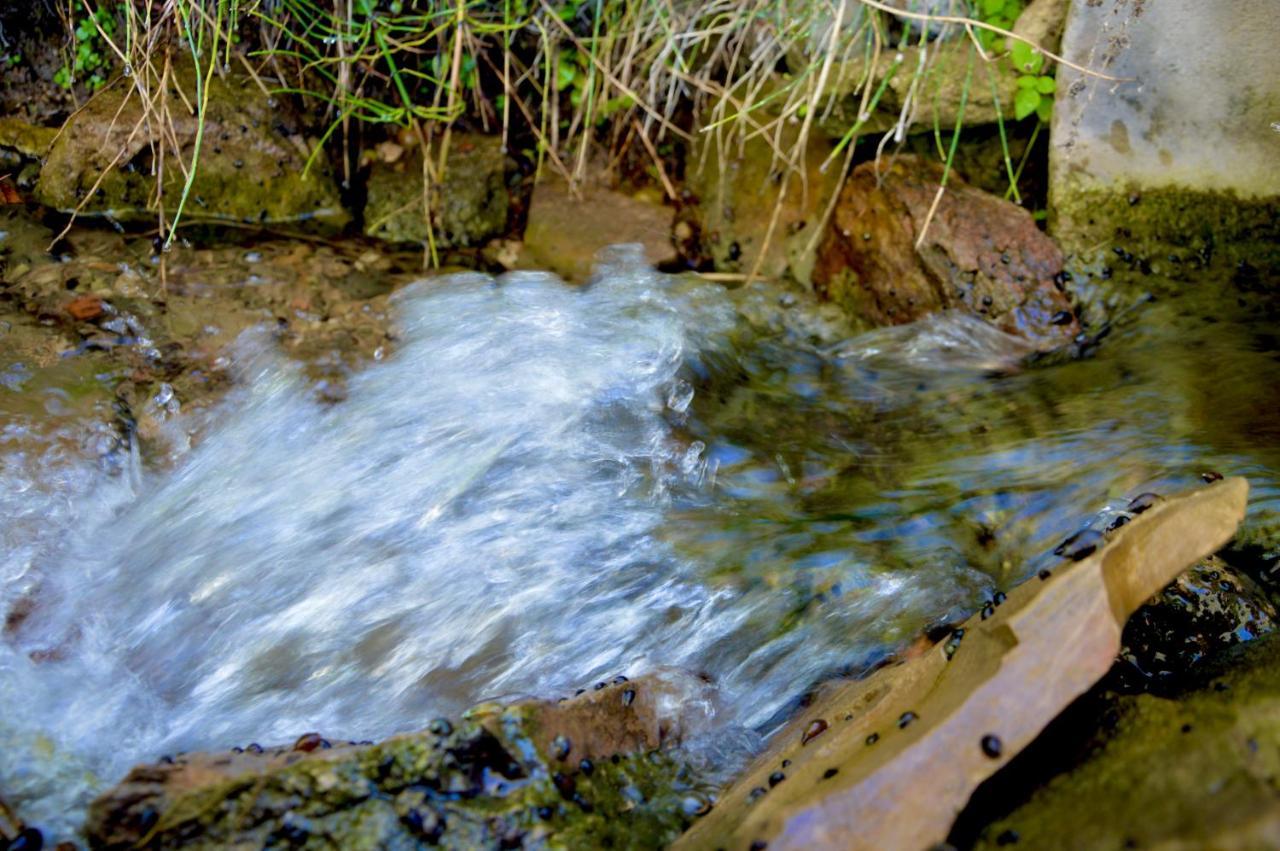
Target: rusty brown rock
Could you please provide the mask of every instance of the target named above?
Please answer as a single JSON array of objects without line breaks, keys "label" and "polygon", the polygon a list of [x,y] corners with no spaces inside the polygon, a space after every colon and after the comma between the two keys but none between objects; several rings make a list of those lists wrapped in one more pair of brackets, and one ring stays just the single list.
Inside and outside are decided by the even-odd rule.
[{"label": "rusty brown rock", "polygon": [[[931,220],[929,216],[944,172],[941,165],[912,156],[899,156],[891,162],[866,163],[854,169],[843,187],[832,220],[819,247],[813,278],[817,294],[842,305],[851,313],[878,325],[903,324],[946,309],[966,310],[1009,332],[1023,336],[1049,348],[1067,342],[1080,330],[1068,300],[1055,283],[1063,268],[1063,254],[1024,209],[968,185],[952,173]],[[928,219],[924,243],[916,245]]]},{"label": "rusty brown rock", "polygon": [[90,321],[101,317],[104,312],[104,307],[101,299],[92,295],[81,295],[70,300],[65,307],[67,314],[77,321]]},{"label": "rusty brown rock", "polygon": [[[975,788],[1040,734],[1050,720],[1109,671],[1121,643],[1121,627],[1130,613],[1182,571],[1228,542],[1245,513],[1248,485],[1236,477],[1160,503],[1123,528],[1099,550],[1078,562],[1066,562],[1043,581],[1032,580],[1012,590],[991,615],[975,615],[947,640],[920,656],[859,681],[833,684],[774,739],[771,748],[725,792],[715,808],[676,843],[676,848],[748,847],[763,841],[770,850],[924,848],[945,840],[953,821]],[[822,738],[802,746],[800,731],[816,718],[840,718]],[[787,781],[761,795],[752,793],[787,759]]]}]

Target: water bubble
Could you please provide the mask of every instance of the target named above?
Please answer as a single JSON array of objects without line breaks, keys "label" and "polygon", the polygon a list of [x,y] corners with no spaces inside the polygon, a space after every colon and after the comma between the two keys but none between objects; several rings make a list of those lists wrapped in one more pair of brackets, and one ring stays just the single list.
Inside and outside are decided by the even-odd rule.
[{"label": "water bubble", "polygon": [[672,410],[678,413],[683,413],[687,410],[695,395],[694,389],[690,383],[682,379],[679,379],[672,384],[667,396],[667,406]]}]

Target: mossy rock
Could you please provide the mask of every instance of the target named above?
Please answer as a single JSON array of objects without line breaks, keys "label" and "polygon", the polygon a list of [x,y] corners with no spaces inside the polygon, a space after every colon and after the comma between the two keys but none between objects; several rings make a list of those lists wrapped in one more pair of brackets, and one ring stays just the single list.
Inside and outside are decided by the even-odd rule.
[{"label": "mossy rock", "polygon": [[1012,813],[987,827],[975,847],[982,849],[1011,846],[1041,849],[1203,848],[1226,849],[1260,849],[1280,846],[1280,801],[1275,792],[1275,778],[1280,775],[1280,641],[1270,637],[1236,649],[1205,674],[1198,689],[1173,699],[1147,694],[1117,698],[1108,713],[1115,725],[1087,760],[1049,782]]},{"label": "mossy rock", "polygon": [[394,737],[377,744],[331,742],[311,732],[289,747],[263,749],[255,745],[229,753],[180,755],[134,769],[124,781],[92,804],[86,829],[91,845],[98,848],[254,848],[280,844],[308,848],[413,848],[428,845],[461,849],[509,847],[583,848],[587,847],[658,848],[675,839],[698,813],[709,809],[710,792],[671,749],[685,732],[670,708],[702,686],[695,677],[660,674],[634,682],[621,678],[568,701],[481,705],[454,722],[439,719],[425,732]]},{"label": "mossy rock", "polygon": [[[36,186],[36,201],[64,212],[108,216],[119,221],[154,220],[158,214],[157,189],[168,221],[174,221],[183,194],[186,169],[195,166],[195,173],[181,217],[184,222],[275,224],[308,222],[319,229],[338,229],[349,220],[323,154],[305,134],[294,117],[247,75],[231,73],[207,77],[207,106],[203,121],[185,105],[198,103],[195,67],[179,60],[165,90],[171,122],[163,141],[152,145],[155,116],[145,116],[141,97],[129,78],[117,78],[71,116],[49,148]],[[170,138],[177,141],[176,157]],[[157,188],[157,172],[164,176]]]},{"label": "mossy rock", "polygon": [[[433,191],[432,234],[437,249],[477,246],[506,231],[509,197],[505,179],[507,160],[500,137],[454,133],[451,140],[441,185]],[[414,151],[392,163],[380,161],[373,165],[368,179],[364,231],[366,235],[394,243],[423,243],[428,240],[427,221],[423,213],[423,171],[420,149]]]}]

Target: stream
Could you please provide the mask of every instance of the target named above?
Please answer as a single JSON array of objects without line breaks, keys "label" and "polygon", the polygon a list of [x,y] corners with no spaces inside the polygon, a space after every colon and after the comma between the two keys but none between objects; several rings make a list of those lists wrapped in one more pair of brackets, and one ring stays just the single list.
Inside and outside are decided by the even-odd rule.
[{"label": "stream", "polygon": [[391,297],[397,345],[352,374],[339,402],[317,396],[314,380],[259,327],[240,333],[229,350],[235,386],[209,410],[189,414],[173,391],[152,400],[174,447],[166,459],[149,458],[78,407],[73,356],[41,371],[11,352],[0,359],[0,612],[11,613],[0,647],[0,790],[32,821],[59,835],[74,832],[88,800],[137,764],[170,752],[290,741],[309,729],[349,739],[380,738],[491,698],[565,695],[597,679],[675,665],[709,675],[719,689],[720,707],[700,746],[719,769],[735,766],[824,678],[866,672],[933,626],[955,620],[1053,561],[1052,546],[1085,523],[1103,521],[1137,492],[1187,489],[1208,469],[1251,480],[1250,529],[1273,529],[1280,517],[1280,345],[1273,320],[1250,299],[1204,285],[1143,303],[1140,290],[1088,291],[1095,312],[1116,317],[1110,335],[1087,357],[1027,366],[1025,344],[967,316],[942,315],[908,326],[859,332],[829,307],[771,285],[725,286],[652,272],[617,248],[583,289],[540,273],[460,274],[412,283]]}]

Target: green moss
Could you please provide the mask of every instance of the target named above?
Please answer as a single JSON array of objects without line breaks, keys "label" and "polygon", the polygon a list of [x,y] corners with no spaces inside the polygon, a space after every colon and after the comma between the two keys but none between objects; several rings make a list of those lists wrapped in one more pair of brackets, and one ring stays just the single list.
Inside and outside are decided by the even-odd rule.
[{"label": "green moss", "polygon": [[1173,700],[1147,695],[1118,698],[1113,706],[1117,720],[1114,730],[1088,761],[1054,779],[1008,817],[989,826],[977,848],[995,848],[1012,830],[1023,847],[1046,849],[1153,847],[1172,841],[1179,847],[1274,847],[1263,840],[1280,827],[1280,810],[1272,779],[1280,775],[1280,641],[1270,639],[1244,646],[1191,693]]},{"label": "green moss", "polygon": [[1140,190],[1135,188],[1112,190],[1057,188],[1051,198],[1051,232],[1065,249],[1083,263],[1103,262],[1112,265],[1137,266],[1174,279],[1194,273],[1199,279],[1206,268],[1241,269],[1246,276],[1280,277],[1280,200],[1240,199],[1232,193],[1207,193],[1177,188]]},{"label": "green moss", "polygon": [[[440,248],[472,246],[505,232],[508,212],[508,194],[505,182],[505,157],[501,138],[462,134],[453,136],[442,184],[433,195],[432,220],[436,245]],[[365,210],[365,234],[391,242],[426,242],[427,234],[422,203],[423,186],[421,154],[416,152],[397,164],[375,163],[368,180],[368,200]]]},{"label": "green moss", "polygon": [[536,752],[526,720],[518,715],[501,719],[499,738],[475,720],[465,720],[446,735],[422,734],[394,738],[380,744],[306,757],[283,750],[274,753],[275,767],[245,773],[134,804],[122,818],[118,799],[91,816],[91,834],[98,845],[196,848],[259,847],[282,842],[296,847],[389,848],[431,844],[462,849],[520,844],[554,848],[663,846],[684,830],[700,801],[690,772],[672,755],[660,752],[620,755],[589,767],[556,767]]}]

